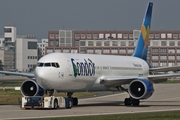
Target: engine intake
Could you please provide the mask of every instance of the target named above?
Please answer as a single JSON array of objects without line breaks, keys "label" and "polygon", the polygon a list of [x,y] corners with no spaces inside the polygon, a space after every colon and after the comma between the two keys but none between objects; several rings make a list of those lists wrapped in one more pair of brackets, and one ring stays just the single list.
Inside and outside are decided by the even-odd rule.
[{"label": "engine intake", "polygon": [[154,88],[152,84],[153,83],[151,83],[147,80],[143,80],[143,79],[141,80],[135,80],[130,83],[129,87],[128,91],[129,89],[129,93],[132,98],[137,99],[146,99],[150,97],[153,93],[154,92]]},{"label": "engine intake", "polygon": [[44,89],[38,85],[35,78],[31,78],[33,79],[28,79],[23,82],[21,86],[21,92],[23,96],[43,96],[44,94]]}]

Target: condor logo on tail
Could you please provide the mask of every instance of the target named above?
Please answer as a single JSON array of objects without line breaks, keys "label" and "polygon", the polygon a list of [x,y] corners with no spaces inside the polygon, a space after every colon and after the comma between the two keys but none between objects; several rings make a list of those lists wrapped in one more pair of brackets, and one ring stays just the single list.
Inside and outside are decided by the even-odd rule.
[{"label": "condor logo on tail", "polygon": [[71,57],[72,66],[73,64],[74,77],[81,76],[94,76],[95,74],[95,65],[88,57],[88,60],[84,59],[84,62],[74,62],[76,61],[72,58]]}]

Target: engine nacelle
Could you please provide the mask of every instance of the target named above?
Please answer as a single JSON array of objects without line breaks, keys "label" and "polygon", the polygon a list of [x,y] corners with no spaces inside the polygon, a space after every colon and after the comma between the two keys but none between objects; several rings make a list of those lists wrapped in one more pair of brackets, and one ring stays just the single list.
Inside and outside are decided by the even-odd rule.
[{"label": "engine nacelle", "polygon": [[131,97],[135,99],[146,99],[150,97],[153,93],[154,92],[154,88],[152,84],[152,82],[151,84],[148,80],[140,79],[139,80],[135,80],[130,83],[129,88],[128,90]]},{"label": "engine nacelle", "polygon": [[35,78],[30,78],[32,79],[28,79],[23,82],[21,86],[21,92],[23,96],[43,96],[44,94],[44,89],[38,85]]}]

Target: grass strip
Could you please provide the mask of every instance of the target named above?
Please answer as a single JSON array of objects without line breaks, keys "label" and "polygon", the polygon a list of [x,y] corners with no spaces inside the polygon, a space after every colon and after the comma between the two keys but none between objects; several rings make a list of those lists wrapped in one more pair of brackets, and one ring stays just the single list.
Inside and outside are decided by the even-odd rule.
[{"label": "grass strip", "polygon": [[112,115],[104,115],[94,116],[90,116],[74,117],[58,118],[52,118],[36,119],[39,120],[60,120],[58,119],[63,120],[180,120],[180,111],[168,111],[166,112],[160,112],[144,113],[132,113],[128,114]]}]

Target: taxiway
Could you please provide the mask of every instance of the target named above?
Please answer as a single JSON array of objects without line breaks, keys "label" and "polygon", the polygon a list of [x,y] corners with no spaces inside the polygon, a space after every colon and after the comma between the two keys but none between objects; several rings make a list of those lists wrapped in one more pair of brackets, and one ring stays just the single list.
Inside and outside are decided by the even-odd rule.
[{"label": "taxiway", "polygon": [[180,84],[155,84],[154,87],[155,87],[155,91],[154,93],[149,99],[141,101],[140,106],[136,107],[131,106],[131,107],[124,106],[123,100],[127,97],[129,97],[127,93],[112,94],[104,96],[94,96],[91,98],[79,99],[79,105],[75,106],[71,109],[63,109],[51,110],[47,109],[39,110],[27,110],[21,109],[19,105],[1,105],[0,108],[0,119],[26,119],[41,118],[56,117],[60,117],[81,116],[98,115],[119,114],[123,114],[125,113],[130,114],[144,112],[166,111],[176,110],[180,110],[180,92],[179,94],[180,88]]}]

